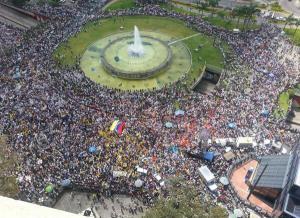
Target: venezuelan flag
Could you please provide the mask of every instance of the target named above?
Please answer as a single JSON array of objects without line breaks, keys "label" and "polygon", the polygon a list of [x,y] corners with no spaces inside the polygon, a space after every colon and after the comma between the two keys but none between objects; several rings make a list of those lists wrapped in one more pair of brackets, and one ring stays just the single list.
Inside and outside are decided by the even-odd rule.
[{"label": "venezuelan flag", "polygon": [[110,131],[114,131],[119,122],[119,120],[115,120],[112,124],[110,128]]},{"label": "venezuelan flag", "polygon": [[125,122],[119,122],[115,128],[115,131],[120,135],[121,135],[125,127]]}]

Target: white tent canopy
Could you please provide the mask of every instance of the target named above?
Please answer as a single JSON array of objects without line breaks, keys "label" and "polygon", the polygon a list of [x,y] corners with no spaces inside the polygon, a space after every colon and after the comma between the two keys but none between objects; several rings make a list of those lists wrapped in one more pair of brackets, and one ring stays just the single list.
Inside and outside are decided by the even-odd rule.
[{"label": "white tent canopy", "polygon": [[128,176],[127,175],[127,172],[123,171],[113,171],[113,178],[124,177]]},{"label": "white tent canopy", "polygon": [[215,176],[214,175],[205,164],[204,166],[203,166],[199,168],[198,169],[202,177],[205,181],[206,183],[210,183],[214,181],[215,180]]},{"label": "white tent canopy", "polygon": [[253,146],[254,142],[254,141],[253,137],[238,137],[236,141],[237,147],[242,146],[249,145]]}]

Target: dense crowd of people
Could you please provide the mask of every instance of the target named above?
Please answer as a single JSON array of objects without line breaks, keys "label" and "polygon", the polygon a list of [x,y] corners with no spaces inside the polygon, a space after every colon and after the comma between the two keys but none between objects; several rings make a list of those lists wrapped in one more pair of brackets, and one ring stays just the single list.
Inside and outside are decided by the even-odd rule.
[{"label": "dense crowd of people", "polygon": [[17,44],[21,41],[22,37],[23,31],[12,26],[8,24],[0,23],[0,33],[1,31],[0,38],[0,43],[2,51],[1,51],[3,56],[4,50],[5,49],[9,48],[13,45]]},{"label": "dense crowd of people", "polygon": [[[225,189],[221,188],[215,193],[211,194],[201,182],[198,167],[207,164],[216,177],[226,176],[227,170],[232,162],[224,159],[225,148],[213,142],[218,138],[235,138],[243,136],[253,136],[258,145],[248,150],[232,146],[232,150],[239,157],[252,153],[258,156],[273,153],[272,148],[264,145],[264,140],[279,141],[292,149],[299,140],[299,132],[292,131],[284,120],[273,117],[272,112],[277,106],[277,98],[279,93],[299,82],[300,58],[299,49],[291,44],[278,28],[264,23],[259,30],[238,34],[212,26],[198,17],[167,11],[157,6],[150,6],[102,13],[101,6],[83,4],[79,1],[75,6],[62,7],[36,6],[27,8],[47,15],[50,19],[42,25],[26,32],[27,37],[19,45],[11,44],[11,53],[0,59],[1,82],[0,87],[0,126],[3,132],[9,135],[13,152],[20,154],[20,166],[13,174],[17,176],[20,190],[20,197],[24,200],[42,203],[57,197],[60,189],[55,188],[51,193],[45,193],[45,187],[50,184],[60,187],[61,181],[68,179],[74,186],[108,195],[115,193],[124,193],[139,197],[146,203],[151,205],[155,199],[165,188],[168,178],[175,176],[183,177],[187,182],[196,186],[203,199],[212,199],[215,204],[221,195],[227,209],[243,208],[242,204]],[[214,91],[206,95],[183,90],[174,85],[156,91],[123,92],[102,87],[86,78],[78,66],[64,69],[58,68],[51,54],[57,46],[82,29],[83,25],[90,21],[104,18],[125,15],[145,15],[166,16],[184,20],[188,26],[208,35],[215,35],[230,45],[235,57],[226,67],[221,77],[221,81]],[[219,154],[212,163],[188,157],[185,151],[199,150],[212,150]],[[116,118],[127,123],[123,135],[118,135],[108,129]],[[21,38],[19,31],[5,31],[6,36],[1,33],[1,46],[9,44],[11,38]],[[204,128],[213,143],[202,145]],[[186,113],[175,117],[175,110],[179,108]],[[139,178],[143,183],[141,188],[136,187],[135,183]],[[92,145],[98,148],[94,154],[88,151]],[[173,128],[165,128],[166,121],[174,124]],[[115,172],[125,172],[126,176],[117,176]],[[229,128],[228,123],[235,123],[235,128]]]}]

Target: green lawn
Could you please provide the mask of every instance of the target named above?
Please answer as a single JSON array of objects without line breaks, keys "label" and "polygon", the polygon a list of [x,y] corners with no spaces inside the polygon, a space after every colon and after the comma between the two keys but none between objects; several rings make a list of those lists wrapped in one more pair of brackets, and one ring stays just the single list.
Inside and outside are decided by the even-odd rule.
[{"label": "green lawn", "polygon": [[285,12],[279,4],[278,2],[271,4],[271,10],[277,12]]},{"label": "green lawn", "polygon": [[11,198],[16,197],[19,190],[18,187],[15,176],[8,176],[6,175],[10,172],[15,170],[15,166],[17,165],[17,158],[15,154],[13,153],[8,155],[7,152],[7,145],[8,147],[7,141],[7,137],[3,135],[0,135],[0,195],[6,196]]},{"label": "green lawn", "polygon": [[295,34],[295,29],[287,29],[287,28],[284,30],[285,32],[291,39],[295,44],[295,45],[300,46],[300,27],[296,32]]},{"label": "green lawn", "polygon": [[119,1],[114,2],[107,7],[106,10],[117,10],[122,9],[131,8],[136,6],[134,0],[117,0]]},{"label": "green lawn", "polygon": [[[149,31],[158,32],[172,36],[174,39],[179,39],[193,35],[197,32],[185,26],[184,22],[175,19],[149,16],[134,16],[130,17],[116,18],[107,19],[90,23],[84,26],[83,31],[72,37],[65,43],[60,46],[53,54],[54,58],[62,65],[67,66],[74,66],[76,62],[82,55],[88,46],[92,43],[106,36],[124,31],[128,32],[133,30],[133,26],[137,25],[141,31]],[[191,70],[188,76],[188,83],[191,83],[194,79],[198,77],[201,70],[205,63],[221,68],[223,67],[223,58],[221,53],[218,48],[213,47],[213,39],[202,34],[184,41],[192,53],[192,58],[193,62]],[[119,30],[122,25],[124,30]],[[202,48],[197,49],[199,45]]]},{"label": "green lawn", "polygon": [[281,118],[286,117],[288,111],[290,99],[292,98],[296,89],[294,88],[290,88],[290,89],[284,92],[283,92],[279,95],[278,102],[278,107],[274,112],[275,117],[277,118]]},{"label": "green lawn", "polygon": [[282,111],[287,112],[289,106],[289,102],[290,96],[288,92],[284,92],[280,94],[279,99],[279,103],[278,101],[279,107]]}]

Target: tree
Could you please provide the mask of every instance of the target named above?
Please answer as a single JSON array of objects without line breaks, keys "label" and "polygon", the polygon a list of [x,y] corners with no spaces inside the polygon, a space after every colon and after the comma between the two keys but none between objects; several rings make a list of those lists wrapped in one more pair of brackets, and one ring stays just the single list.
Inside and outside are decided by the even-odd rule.
[{"label": "tree", "polygon": [[244,19],[243,25],[242,29],[245,30],[246,27],[249,26],[250,22],[253,18],[253,16],[257,13],[261,11],[258,9],[256,4],[251,4],[248,6],[243,6],[239,7],[238,12]]},{"label": "tree", "polygon": [[208,8],[209,4],[205,1],[198,1],[196,2],[197,6],[197,7],[200,13],[201,10],[201,17],[203,17],[204,10],[205,10]]},{"label": "tree", "polygon": [[287,18],[285,24],[283,28],[284,31],[286,27],[288,24],[292,24],[290,23],[294,21],[294,19],[293,14],[290,14]]},{"label": "tree", "polygon": [[260,12],[260,9],[257,8],[259,7],[255,4],[251,4],[247,7],[246,12],[246,27],[249,26],[251,20],[253,19],[254,15]]},{"label": "tree", "polygon": [[151,218],[155,217],[160,218],[183,218],[181,217],[192,218],[212,217],[223,218],[228,217],[227,213],[225,209],[218,206],[214,206],[209,202],[204,203],[200,201],[199,195],[194,187],[188,185],[181,179],[176,179],[171,181],[171,185],[169,188],[169,196],[166,198],[162,198],[158,200],[152,208],[147,211],[144,217],[147,218]]},{"label": "tree", "polygon": [[238,18],[237,23],[237,28],[239,28],[240,18],[244,17],[243,16],[243,12],[244,14],[243,9],[244,8],[238,7],[237,7],[233,9],[232,13],[232,17],[236,18],[234,17],[237,17]]},{"label": "tree", "polygon": [[30,0],[11,0],[12,4],[13,4],[17,6],[22,6],[27,2]]},{"label": "tree", "polygon": [[215,14],[215,7],[217,7],[219,3],[220,0],[208,0],[208,4],[211,8],[212,6],[212,11],[211,15],[212,17],[214,12]]},{"label": "tree", "polygon": [[299,26],[300,26],[300,19],[295,19],[295,21],[294,25],[296,25],[295,31],[294,31],[293,35],[295,35],[297,31]]},{"label": "tree", "polygon": [[52,6],[59,6],[60,2],[60,0],[48,0],[49,4]]}]

